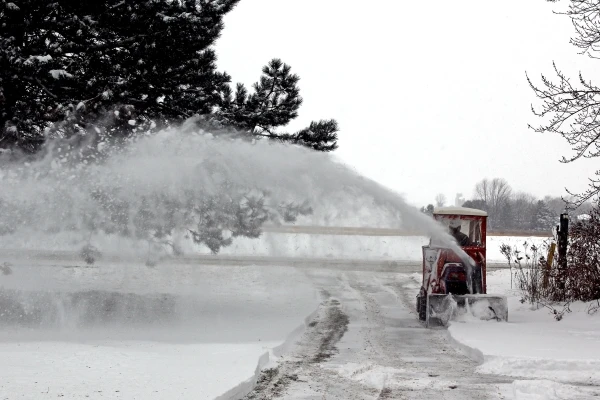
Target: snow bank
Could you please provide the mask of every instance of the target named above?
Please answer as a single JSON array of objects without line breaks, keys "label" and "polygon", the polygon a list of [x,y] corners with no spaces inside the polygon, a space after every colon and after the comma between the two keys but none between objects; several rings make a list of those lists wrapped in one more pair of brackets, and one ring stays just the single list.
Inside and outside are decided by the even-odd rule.
[{"label": "snow bank", "polygon": [[253,375],[219,396],[214,399],[216,400],[226,400],[242,398],[250,392],[254,388],[262,370],[276,365],[280,357],[282,357],[293,345],[306,329],[311,320],[317,315],[318,309],[314,311],[304,319],[304,323],[300,325],[289,334],[283,343],[280,344],[271,348],[259,358],[259,360]]},{"label": "snow bank", "polygon": [[[347,259],[363,259],[409,261],[422,262],[422,246],[428,244],[429,238],[422,236],[349,236],[264,232],[259,239],[236,238],[231,246],[223,248],[219,254],[226,255],[241,255],[287,257],[305,257]],[[27,235],[16,237],[8,235],[2,237],[2,247],[6,249],[45,250],[56,250],[79,251],[85,243],[80,236],[62,232],[51,235],[43,235],[37,232],[31,232]],[[148,243],[109,235],[94,235],[92,242],[101,252],[135,256],[147,255]],[[506,259],[500,252],[500,244],[506,244],[520,247],[524,241],[538,245],[543,244],[544,238],[534,237],[508,237],[488,236],[487,257],[489,263],[505,263]],[[175,240],[185,254],[209,254],[210,250],[204,246],[197,246],[188,239],[182,237]]]},{"label": "snow bank", "polygon": [[[219,255],[241,255],[287,257],[304,257],[350,259],[375,259],[412,261],[421,260],[421,247],[429,242],[427,237],[415,236],[384,237],[300,234],[264,232],[259,239],[236,237],[232,245],[221,249]],[[31,231],[29,235],[15,236],[7,235],[2,237],[2,245],[3,249],[66,251],[79,252],[87,239],[75,234],[63,232],[51,235],[45,235]],[[117,254],[121,256],[146,256],[148,249],[148,243],[115,236],[97,234],[92,239],[92,244],[104,254]],[[185,254],[210,254],[208,247],[196,245],[182,235],[174,240]]]},{"label": "snow bank", "polygon": [[[477,358],[482,364],[477,368],[478,373],[507,375],[517,377],[534,378],[552,381],[553,385],[541,383],[515,382],[515,399],[560,398],[562,391],[570,390],[566,385],[553,384],[557,382],[590,385],[600,385],[600,312],[593,315],[586,313],[589,305],[581,303],[572,304],[570,308],[573,312],[565,314],[561,321],[556,321],[548,308],[533,309],[527,304],[521,304],[519,294],[510,288],[510,270],[493,271],[488,274],[488,294],[505,294],[508,298],[509,312],[509,322],[505,323],[490,321],[475,321],[453,322],[449,328],[452,338],[468,348],[475,350],[470,355],[482,354]],[[547,391],[552,391],[552,396],[548,395]]]},{"label": "snow bank", "polygon": [[558,383],[553,381],[543,380],[517,380],[512,385],[512,393],[506,393],[512,396],[514,400],[558,400],[569,399],[573,400],[580,399],[588,399],[594,396],[594,392],[590,388],[580,387]]},{"label": "snow bank", "polygon": [[504,244],[511,246],[513,248],[523,249],[523,243],[526,242],[530,245],[542,246],[544,242],[548,238],[540,237],[516,236],[487,236],[487,261],[489,262],[506,263],[506,258],[500,253],[500,246]]}]

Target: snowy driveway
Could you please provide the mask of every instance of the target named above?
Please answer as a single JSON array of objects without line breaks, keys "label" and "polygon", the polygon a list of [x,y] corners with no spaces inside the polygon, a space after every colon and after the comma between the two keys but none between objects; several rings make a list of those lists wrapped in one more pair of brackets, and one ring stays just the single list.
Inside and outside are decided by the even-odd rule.
[{"label": "snowy driveway", "polygon": [[310,280],[319,288],[324,299],[317,314],[296,346],[280,359],[277,367],[263,372],[256,390],[248,395],[246,399],[432,399],[502,399],[512,378],[475,374],[476,363],[456,349],[445,330],[425,329],[412,311],[414,295],[418,289],[408,274],[362,271],[339,271],[311,269],[305,271]]}]

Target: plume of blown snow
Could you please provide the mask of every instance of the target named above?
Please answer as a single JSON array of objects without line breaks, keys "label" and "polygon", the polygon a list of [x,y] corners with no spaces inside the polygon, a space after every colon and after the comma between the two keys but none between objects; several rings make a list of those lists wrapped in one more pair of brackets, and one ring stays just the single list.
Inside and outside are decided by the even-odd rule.
[{"label": "plume of blown snow", "polygon": [[[0,225],[0,234],[26,237],[35,232],[57,237],[66,232],[76,234],[84,244],[100,225],[119,224],[126,227],[115,234],[141,238],[134,220],[146,206],[156,218],[169,218],[174,230],[185,232],[194,221],[185,216],[174,217],[168,205],[205,201],[209,196],[230,195],[240,190],[265,196],[273,207],[283,203],[309,204],[314,213],[305,220],[316,224],[378,226],[395,227],[418,234],[439,236],[450,242],[449,237],[434,220],[406,203],[402,196],[358,174],[331,155],[298,146],[264,140],[254,141],[236,139],[225,135],[216,136],[197,128],[193,120],[182,126],[164,130],[152,135],[142,136],[121,145],[87,140],[75,149],[55,143],[45,156],[33,161],[3,162],[0,171],[0,210],[4,218]],[[148,204],[145,199],[157,197],[162,201]],[[104,209],[98,205],[106,198]]]}]

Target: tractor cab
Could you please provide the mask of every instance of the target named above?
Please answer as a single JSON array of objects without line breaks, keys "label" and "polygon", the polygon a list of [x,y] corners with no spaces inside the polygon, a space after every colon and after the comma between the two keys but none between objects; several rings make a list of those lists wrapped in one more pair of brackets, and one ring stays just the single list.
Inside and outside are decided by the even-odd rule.
[{"label": "tractor cab", "polygon": [[467,247],[479,248],[485,251],[486,225],[487,213],[480,210],[461,207],[446,207],[434,209],[434,219],[447,227],[447,231],[455,239],[458,245],[464,248]]},{"label": "tractor cab", "polygon": [[[486,253],[486,228],[487,212],[480,210],[461,207],[445,207],[434,209],[433,217],[445,227],[447,232],[464,253],[448,245],[448,237],[432,237],[429,246],[423,246],[424,262],[424,278],[427,274],[429,282],[429,293],[437,293],[462,295],[469,294],[479,294],[486,293],[485,271]],[[430,262],[434,255],[436,259],[435,266]]]},{"label": "tractor cab", "polygon": [[[439,311],[448,301],[448,296],[452,296],[454,302],[463,307],[473,303],[487,293],[486,284],[486,231],[487,213],[481,210],[462,207],[443,207],[434,209],[433,218],[445,227],[446,234],[431,238],[429,245],[423,246],[423,278],[421,290],[417,298],[417,307],[420,319],[429,321],[429,315],[431,311]],[[485,296],[487,300],[494,302],[497,297]],[[497,318],[506,319],[503,314],[499,316],[494,314]]]}]

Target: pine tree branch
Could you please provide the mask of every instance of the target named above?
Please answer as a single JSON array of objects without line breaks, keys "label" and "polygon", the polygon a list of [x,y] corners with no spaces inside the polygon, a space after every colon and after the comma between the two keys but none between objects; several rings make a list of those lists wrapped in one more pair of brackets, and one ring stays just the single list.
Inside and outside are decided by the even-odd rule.
[{"label": "pine tree branch", "polygon": [[56,95],[51,91],[37,78],[27,77],[23,77],[24,80],[35,83],[47,94],[54,99],[58,99],[58,96]]},{"label": "pine tree branch", "polygon": [[[101,44],[94,45],[80,46],[67,46],[69,45],[62,46],[62,53],[77,53],[93,51],[100,51],[105,50],[111,48],[120,48],[126,45],[134,43],[141,39],[150,36],[147,34],[139,34],[141,35],[134,36],[114,42],[108,41]],[[167,31],[163,31],[154,33],[154,35],[160,35],[165,33]]]}]

